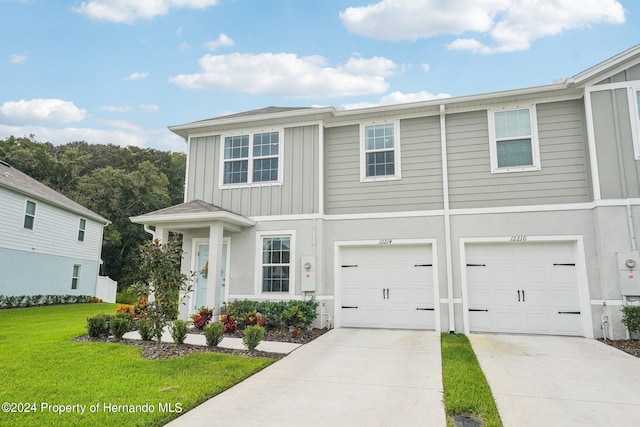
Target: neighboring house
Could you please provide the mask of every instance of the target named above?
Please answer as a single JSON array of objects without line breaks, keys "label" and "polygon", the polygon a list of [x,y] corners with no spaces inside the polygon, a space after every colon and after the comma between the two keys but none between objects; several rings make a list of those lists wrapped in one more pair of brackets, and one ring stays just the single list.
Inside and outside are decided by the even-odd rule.
[{"label": "neighboring house", "polygon": [[96,285],[99,272],[103,230],[109,221],[0,160],[0,295],[96,295]]},{"label": "neighboring house", "polygon": [[571,78],[542,87],[354,110],[327,108],[269,108],[169,127],[185,139],[189,150],[184,204],[132,218],[164,241],[170,231],[183,233],[185,254],[183,272],[198,271],[184,316],[202,306],[219,308],[224,301],[235,299],[281,300],[315,298],[320,304],[318,326],[431,329],[438,331],[522,333],[600,337],[624,337],[620,305],[639,301],[640,279],[637,234],[640,227],[640,44]]}]

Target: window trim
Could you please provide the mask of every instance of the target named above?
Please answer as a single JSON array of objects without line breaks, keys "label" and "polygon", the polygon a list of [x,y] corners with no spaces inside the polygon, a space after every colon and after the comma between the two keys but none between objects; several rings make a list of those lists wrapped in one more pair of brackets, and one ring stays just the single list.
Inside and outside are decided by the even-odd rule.
[{"label": "window trim", "polygon": [[87,223],[85,218],[80,218],[79,220],[78,233],[77,239],[80,243],[85,241],[86,231],[86,223]]},{"label": "window trim", "polygon": [[[219,154],[219,182],[218,189],[270,186],[283,185],[284,155],[284,128],[255,128],[221,134],[219,136],[220,145]],[[274,181],[262,181],[254,182],[253,177],[254,161],[260,159],[276,157],[272,156],[254,157],[253,152],[253,136],[256,134],[271,133],[276,132],[279,134],[278,139],[278,179]],[[248,135],[249,139],[247,178],[247,182],[241,183],[224,183],[224,169],[225,161],[224,157],[225,141],[226,137],[241,136]]]},{"label": "window trim", "polygon": [[74,264],[73,266],[72,275],[71,286],[71,290],[78,290],[79,286],[79,280],[81,272],[81,265],[79,264]]},{"label": "window trim", "polygon": [[[400,126],[400,120],[382,120],[380,121],[362,122],[359,127],[360,151],[360,182],[370,182],[396,180],[401,180],[401,149]],[[382,124],[394,124],[394,175],[370,176],[366,176],[366,154],[367,154],[365,138],[367,127]],[[387,152],[392,150],[383,150]]]},{"label": "window trim", "polygon": [[628,87],[628,100],[631,124],[631,129],[635,160],[640,160],[640,111],[637,98],[640,93],[640,85],[632,85]]},{"label": "window trim", "polygon": [[[530,171],[537,171],[541,169],[539,143],[536,104],[528,104],[524,105],[506,105],[500,108],[487,109],[488,119],[489,144],[490,152],[490,159],[491,173],[504,173]],[[505,167],[498,167],[497,145],[497,141],[495,129],[495,113],[500,112],[512,111],[525,109],[529,110],[531,129],[531,139],[532,165],[513,166]],[[501,140],[518,139],[516,138],[505,138]]]},{"label": "window trim", "polygon": [[[296,283],[296,234],[295,230],[279,230],[275,231],[256,232],[255,271],[255,277],[254,294],[264,296],[280,296],[295,295]],[[271,237],[290,237],[290,251],[289,274],[289,288],[288,292],[267,292],[262,290],[262,266],[263,268],[262,257],[263,239]]]},{"label": "window trim", "polygon": [[[35,229],[35,220],[37,209],[37,202],[34,201],[29,199],[25,199],[24,211],[23,209],[24,214],[22,218],[22,229],[27,230],[34,231]],[[34,211],[33,215],[29,214],[27,211],[30,202],[34,205]],[[27,227],[26,224],[26,220],[28,216],[32,218],[31,225],[31,227]]]}]

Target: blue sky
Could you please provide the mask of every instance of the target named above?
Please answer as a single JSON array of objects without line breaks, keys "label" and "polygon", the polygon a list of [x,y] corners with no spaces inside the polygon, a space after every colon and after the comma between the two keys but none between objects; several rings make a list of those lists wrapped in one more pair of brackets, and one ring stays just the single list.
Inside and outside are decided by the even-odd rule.
[{"label": "blue sky", "polygon": [[636,0],[191,0],[0,0],[3,29],[0,47],[0,137],[36,135],[34,140],[59,144],[80,140],[185,152],[184,140],[167,130],[168,126],[269,106],[329,106],[353,108],[474,94],[549,84],[556,79],[570,77],[640,42],[640,6]]}]

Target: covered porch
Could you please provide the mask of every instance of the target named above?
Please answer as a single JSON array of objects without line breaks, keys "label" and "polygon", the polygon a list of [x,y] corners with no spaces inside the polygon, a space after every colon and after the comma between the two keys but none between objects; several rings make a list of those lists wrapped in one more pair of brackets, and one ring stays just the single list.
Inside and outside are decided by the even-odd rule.
[{"label": "covered porch", "polygon": [[180,233],[183,237],[183,247],[184,255],[181,267],[182,272],[192,278],[192,290],[185,299],[186,305],[180,305],[180,317],[185,319],[203,306],[214,309],[214,315],[219,315],[221,306],[229,295],[228,269],[230,254],[229,236],[255,225],[255,221],[201,200],[194,200],[135,217],[130,218],[132,222],[144,225],[146,231],[162,242],[167,242],[170,233]]}]

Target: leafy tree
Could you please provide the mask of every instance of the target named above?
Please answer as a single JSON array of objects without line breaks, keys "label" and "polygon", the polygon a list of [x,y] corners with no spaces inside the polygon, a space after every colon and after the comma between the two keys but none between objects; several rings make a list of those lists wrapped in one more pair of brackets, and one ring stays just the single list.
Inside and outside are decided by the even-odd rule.
[{"label": "leafy tree", "polygon": [[140,269],[144,278],[130,287],[131,291],[139,297],[148,297],[148,303],[143,314],[153,322],[153,334],[156,338],[158,350],[161,350],[161,339],[164,328],[170,325],[177,317],[180,302],[179,298],[180,292],[191,292],[191,287],[188,283],[189,277],[180,272],[180,264],[183,256],[182,243],[177,236],[163,244],[157,239],[140,247]]}]

